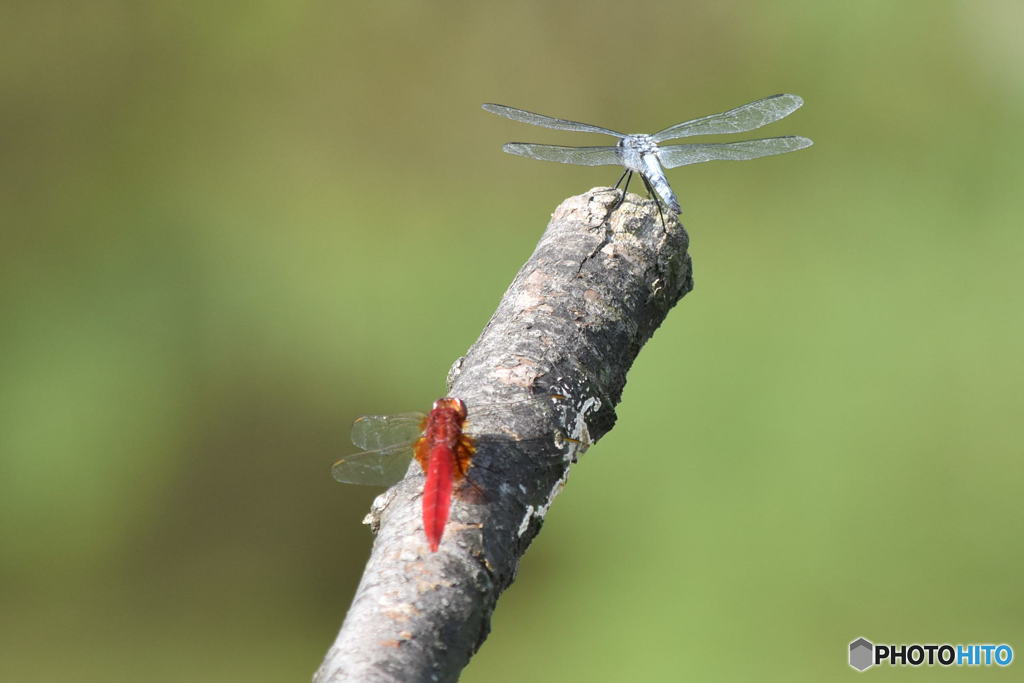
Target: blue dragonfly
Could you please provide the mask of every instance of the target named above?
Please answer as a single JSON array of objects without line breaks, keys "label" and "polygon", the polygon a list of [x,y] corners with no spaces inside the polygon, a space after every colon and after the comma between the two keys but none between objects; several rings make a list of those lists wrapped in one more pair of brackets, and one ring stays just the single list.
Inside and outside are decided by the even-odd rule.
[{"label": "blue dragonfly", "polygon": [[691,136],[747,132],[774,122],[787,116],[803,105],[803,99],[793,94],[777,94],[729,110],[676,124],[653,134],[625,134],[604,127],[542,115],[503,105],[488,103],[481,106],[487,111],[519,122],[559,130],[605,134],[618,138],[618,144],[611,146],[574,147],[518,142],[507,143],[502,147],[505,152],[533,159],[586,166],[615,165],[626,168],[614,188],[624,181],[623,198],[634,172],[640,175],[650,196],[656,199],[660,213],[662,204],[675,215],[681,214],[681,207],[667,180],[663,169],[716,160],[747,160],[799,150],[812,145],[812,140],[799,136],[786,136],[722,143],[695,143],[658,146],[662,142]]}]

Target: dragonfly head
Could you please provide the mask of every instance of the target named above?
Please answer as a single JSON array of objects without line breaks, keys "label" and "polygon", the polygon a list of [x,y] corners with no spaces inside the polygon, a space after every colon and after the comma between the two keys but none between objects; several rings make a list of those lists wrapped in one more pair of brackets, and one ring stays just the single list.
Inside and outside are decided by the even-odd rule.
[{"label": "dragonfly head", "polygon": [[433,405],[433,411],[450,411],[455,413],[459,419],[464,420],[467,415],[467,409],[465,404],[461,399],[449,397],[444,397],[435,401]]},{"label": "dragonfly head", "polygon": [[631,134],[619,139],[617,145],[621,148],[628,148],[640,154],[656,152],[658,148],[652,136],[645,134]]}]

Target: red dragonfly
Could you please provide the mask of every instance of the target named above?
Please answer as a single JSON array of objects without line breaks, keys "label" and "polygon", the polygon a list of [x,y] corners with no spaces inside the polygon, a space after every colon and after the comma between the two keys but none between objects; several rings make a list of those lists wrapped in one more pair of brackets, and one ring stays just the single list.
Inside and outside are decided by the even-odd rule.
[{"label": "red dragonfly", "polygon": [[463,432],[467,411],[464,402],[457,398],[444,397],[435,401],[429,414],[409,413],[396,415],[359,417],[353,424],[352,442],[365,451],[338,460],[332,467],[332,475],[338,482],[389,486],[402,478],[407,469],[410,450],[426,474],[422,503],[424,531],[431,551],[437,551],[448,519],[454,485],[464,478],[475,450],[475,441]]}]

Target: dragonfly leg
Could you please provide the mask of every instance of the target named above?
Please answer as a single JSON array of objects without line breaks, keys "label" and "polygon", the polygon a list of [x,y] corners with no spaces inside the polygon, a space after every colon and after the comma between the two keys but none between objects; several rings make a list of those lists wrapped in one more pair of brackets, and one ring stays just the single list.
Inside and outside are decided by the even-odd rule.
[{"label": "dragonfly leg", "polygon": [[641,173],[641,177],[645,185],[648,195],[655,201],[659,214],[663,229],[665,228],[665,223],[660,200],[658,196],[655,192],[647,178]]},{"label": "dragonfly leg", "polygon": [[[614,187],[616,190],[625,178],[626,178],[627,174],[629,174],[632,172],[628,169],[625,169],[623,173],[620,177],[616,184],[615,183]],[[628,186],[628,182],[627,180],[627,184]]]},{"label": "dragonfly leg", "polygon": [[615,204],[612,208],[612,211],[617,210],[623,202],[627,191],[629,183],[631,180],[633,172],[627,168],[620,177],[614,187],[616,190],[625,178],[625,185],[623,189],[622,194]]}]

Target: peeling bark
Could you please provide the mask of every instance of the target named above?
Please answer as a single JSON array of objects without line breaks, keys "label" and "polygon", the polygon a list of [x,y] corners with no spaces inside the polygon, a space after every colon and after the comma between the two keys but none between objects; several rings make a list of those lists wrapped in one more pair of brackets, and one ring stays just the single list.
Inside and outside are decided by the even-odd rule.
[{"label": "peeling bark", "polygon": [[588,193],[566,199],[555,211],[533,254],[520,270],[476,343],[451,367],[448,394],[463,399],[469,408],[467,430],[479,444],[467,484],[453,502],[451,516],[438,552],[429,552],[419,516],[423,473],[414,463],[405,479],[376,500],[366,520],[377,534],[364,575],[339,634],[314,678],[315,683],[342,681],[454,681],[487,636],[497,597],[513,582],[520,558],[539,531],[551,502],[566,482],[570,466],[584,449],[611,429],[628,370],[639,351],[678,300],[693,288],[687,234],[670,214],[663,223],[653,202],[628,194],[620,207],[614,207],[622,192],[597,187]]}]

